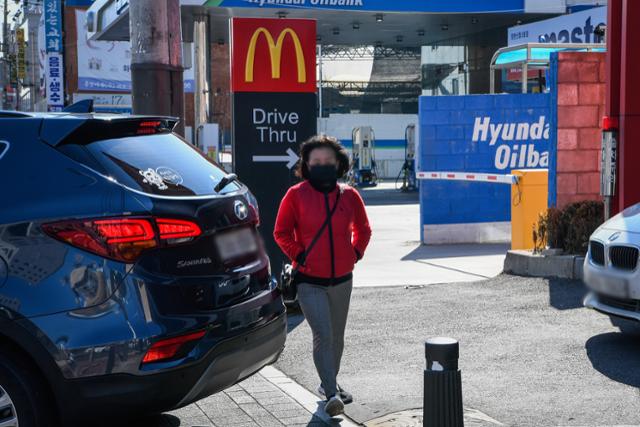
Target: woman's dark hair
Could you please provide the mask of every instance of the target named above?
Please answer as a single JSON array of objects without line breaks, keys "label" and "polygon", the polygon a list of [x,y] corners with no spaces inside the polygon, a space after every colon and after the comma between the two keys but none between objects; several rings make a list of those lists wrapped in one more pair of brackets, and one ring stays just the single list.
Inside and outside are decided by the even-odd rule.
[{"label": "woman's dark hair", "polygon": [[334,150],[338,164],[338,170],[337,174],[339,179],[345,176],[349,169],[349,157],[346,150],[336,138],[322,134],[311,137],[303,142],[300,147],[300,160],[298,163],[296,171],[296,175],[300,178],[309,179],[309,172],[307,164],[309,160],[311,152],[315,149],[320,148],[329,148]]}]

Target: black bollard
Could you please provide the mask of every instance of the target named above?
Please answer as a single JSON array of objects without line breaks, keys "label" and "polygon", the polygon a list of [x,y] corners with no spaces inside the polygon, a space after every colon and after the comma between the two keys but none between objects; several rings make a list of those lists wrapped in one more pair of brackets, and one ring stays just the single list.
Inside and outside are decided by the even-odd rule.
[{"label": "black bollard", "polygon": [[462,397],[461,373],[458,368],[459,350],[459,344],[457,340],[450,338],[429,338],[425,344],[425,352],[427,367],[424,372],[424,386],[423,427],[464,427]]}]

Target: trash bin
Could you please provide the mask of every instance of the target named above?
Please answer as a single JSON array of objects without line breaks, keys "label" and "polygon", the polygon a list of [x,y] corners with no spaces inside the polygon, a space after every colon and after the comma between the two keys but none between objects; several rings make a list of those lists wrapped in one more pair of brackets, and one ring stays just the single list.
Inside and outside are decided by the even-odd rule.
[{"label": "trash bin", "polygon": [[516,182],[512,185],[511,197],[511,211],[512,243],[511,248],[514,250],[529,250],[534,248],[533,233],[534,228],[538,221],[539,215],[545,212],[548,206],[548,169],[537,169],[535,170],[515,170],[511,173],[517,178]]}]

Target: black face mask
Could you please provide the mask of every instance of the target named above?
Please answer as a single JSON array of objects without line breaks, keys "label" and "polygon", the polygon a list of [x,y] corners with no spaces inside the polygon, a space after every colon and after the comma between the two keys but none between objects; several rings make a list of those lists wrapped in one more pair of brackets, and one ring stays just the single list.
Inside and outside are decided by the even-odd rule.
[{"label": "black face mask", "polygon": [[309,182],[317,191],[326,192],[332,191],[337,186],[337,170],[335,165],[318,165],[309,167]]}]

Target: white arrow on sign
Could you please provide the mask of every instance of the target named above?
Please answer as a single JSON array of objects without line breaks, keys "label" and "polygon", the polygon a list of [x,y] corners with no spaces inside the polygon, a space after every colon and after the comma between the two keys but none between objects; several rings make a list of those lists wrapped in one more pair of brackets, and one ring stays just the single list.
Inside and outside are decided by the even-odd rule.
[{"label": "white arrow on sign", "polygon": [[253,162],[287,162],[288,169],[292,169],[299,160],[299,156],[289,147],[286,152],[287,155],[281,156],[253,156]]}]

